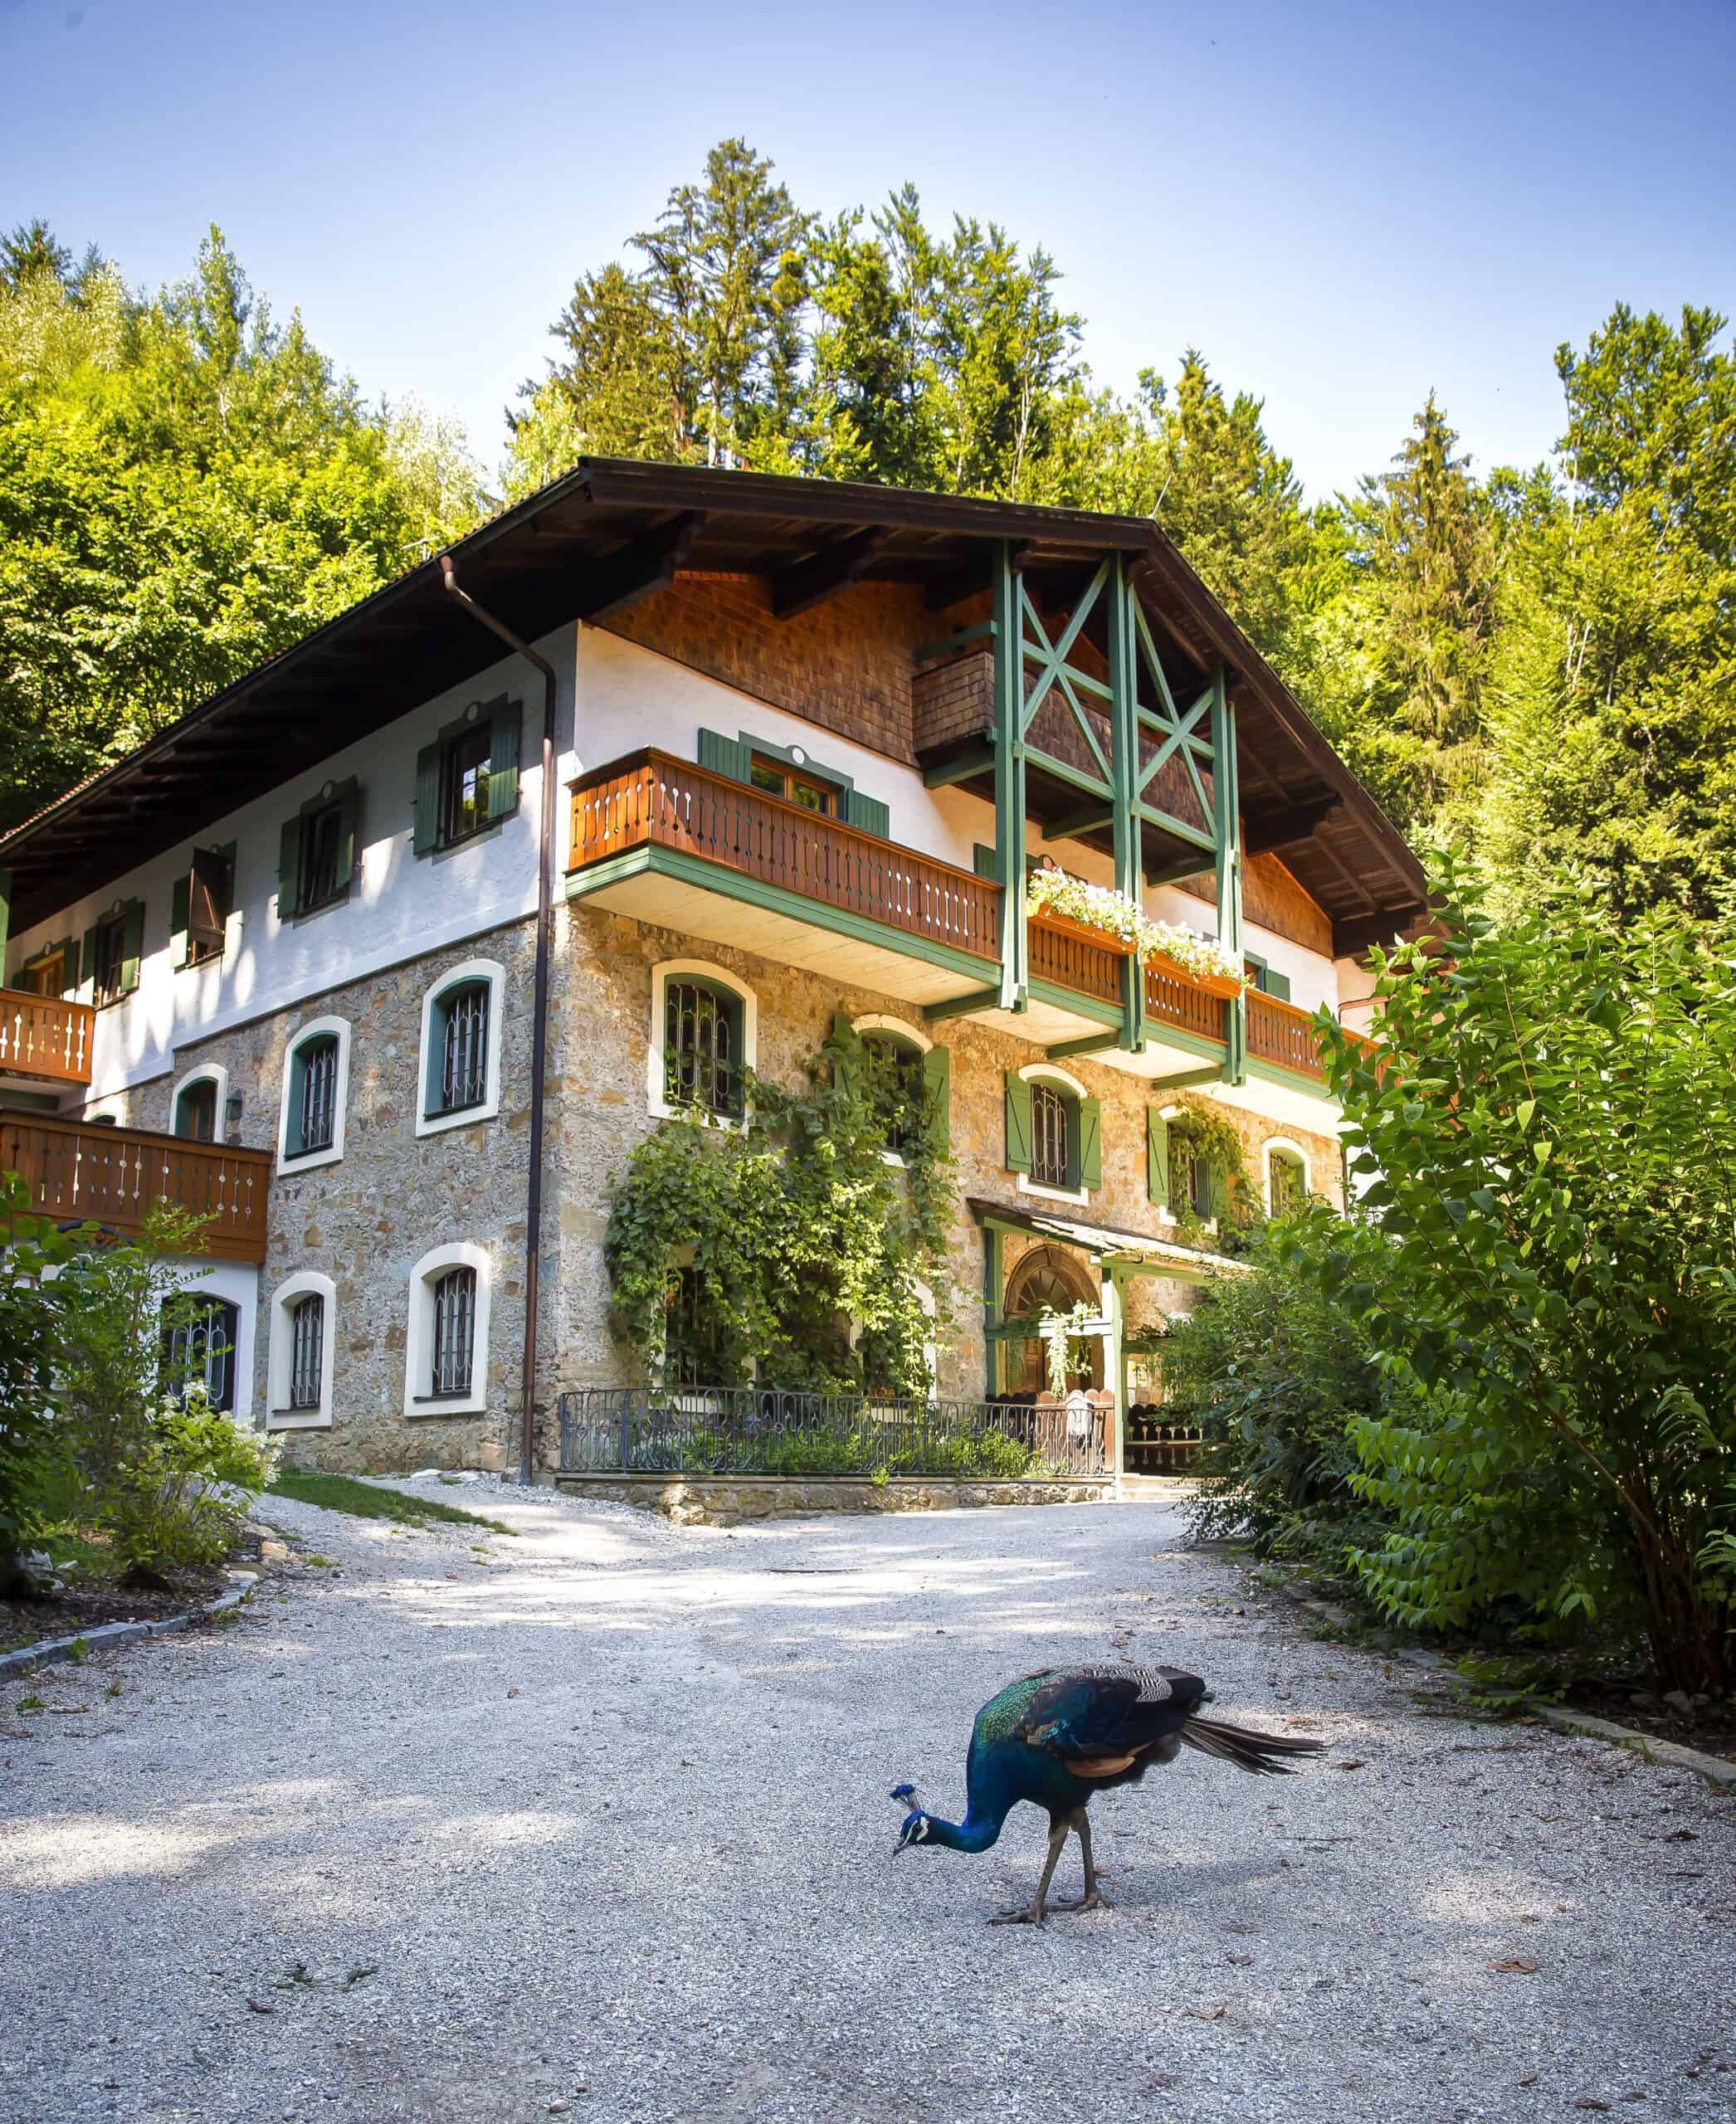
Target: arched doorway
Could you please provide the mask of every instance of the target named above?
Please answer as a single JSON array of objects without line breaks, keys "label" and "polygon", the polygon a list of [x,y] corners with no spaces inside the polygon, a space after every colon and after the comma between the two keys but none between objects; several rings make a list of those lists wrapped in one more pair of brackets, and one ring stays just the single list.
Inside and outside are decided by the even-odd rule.
[{"label": "arched doorway", "polygon": [[[1101,1295],[1085,1268],[1072,1253],[1059,1246],[1042,1245],[1023,1254],[1008,1274],[1002,1316],[1008,1320],[1036,1319],[1047,1311],[1065,1313],[1081,1303],[1095,1313],[1100,1309]],[[1007,1345],[1007,1389],[1011,1394],[1034,1396],[1047,1388],[1046,1347],[1040,1337],[1034,1336]],[[1104,1342],[1095,1336],[1088,1340],[1089,1362],[1074,1373],[1069,1384],[1100,1390],[1105,1384]]]}]

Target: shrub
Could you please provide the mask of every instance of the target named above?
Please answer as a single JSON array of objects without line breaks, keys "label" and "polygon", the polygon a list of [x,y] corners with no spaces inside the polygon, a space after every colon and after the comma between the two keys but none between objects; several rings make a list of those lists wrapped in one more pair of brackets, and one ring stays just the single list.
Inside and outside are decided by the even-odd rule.
[{"label": "shrub", "polygon": [[241,1532],[250,1507],[269,1483],[276,1464],[276,1444],[263,1434],[240,1429],[227,1414],[212,1408],[202,1388],[194,1387],[181,1400],[166,1396],[155,1410],[105,1498],[105,1518],[112,1531],[117,1557],[126,1566],[158,1571],[168,1567],[213,1564],[228,1552]]},{"label": "shrub", "polygon": [[17,1558],[41,1537],[46,1519],[53,1464],[62,1453],[62,1436],[53,1420],[50,1388],[59,1340],[58,1318],[62,1295],[55,1274],[74,1255],[76,1241],[30,1211],[27,1190],[17,1173],[0,1173],[0,1595],[13,1589],[21,1577]]}]

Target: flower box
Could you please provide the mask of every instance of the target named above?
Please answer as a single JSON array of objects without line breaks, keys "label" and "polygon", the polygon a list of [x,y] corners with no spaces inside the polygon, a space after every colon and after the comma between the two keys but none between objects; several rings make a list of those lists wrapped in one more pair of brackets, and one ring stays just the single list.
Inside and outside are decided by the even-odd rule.
[{"label": "flower box", "polygon": [[1227,974],[1200,971],[1187,967],[1165,952],[1153,952],[1148,955],[1148,962],[1168,972],[1204,994],[1229,1001],[1241,993],[1247,984]]},{"label": "flower box", "polygon": [[1117,957],[1133,957],[1136,948],[1133,942],[1112,932],[1056,913],[1049,909],[1030,914],[1031,923],[1070,937]]}]

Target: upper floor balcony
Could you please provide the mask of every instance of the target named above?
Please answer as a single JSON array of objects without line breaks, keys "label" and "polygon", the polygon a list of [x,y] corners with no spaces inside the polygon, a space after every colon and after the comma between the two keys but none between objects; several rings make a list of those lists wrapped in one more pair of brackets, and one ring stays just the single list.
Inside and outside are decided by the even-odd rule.
[{"label": "upper floor balcony", "polygon": [[[568,894],[682,935],[727,945],[946,1013],[957,1011],[1046,1046],[1103,1039],[1122,1024],[1127,948],[1099,932],[1049,914],[1029,917],[1030,1007],[1017,1016],[997,1008],[1003,890],[998,884],[710,770],[648,748],[598,768],[575,782]],[[1222,1056],[1226,1048],[1224,994],[1184,970],[1153,960],[1144,970],[1148,1050],[1138,1057],[1105,1046],[1101,1061],[1153,1078]],[[1257,993],[1248,997],[1247,1045],[1250,1056],[1319,1083],[1323,1076],[1308,1013]]]},{"label": "upper floor balcony", "polygon": [[95,1013],[90,1006],[21,990],[0,987],[0,1076],[55,1086],[68,1084],[87,1088],[91,1080],[91,1049]]},{"label": "upper floor balcony", "polygon": [[61,1225],[89,1220],[124,1238],[135,1236],[151,1204],[163,1200],[210,1220],[205,1229],[204,1250],[212,1258],[262,1263],[266,1254],[271,1152],[102,1124],[0,1112],[0,1171],[17,1172],[26,1184],[32,1209]]}]

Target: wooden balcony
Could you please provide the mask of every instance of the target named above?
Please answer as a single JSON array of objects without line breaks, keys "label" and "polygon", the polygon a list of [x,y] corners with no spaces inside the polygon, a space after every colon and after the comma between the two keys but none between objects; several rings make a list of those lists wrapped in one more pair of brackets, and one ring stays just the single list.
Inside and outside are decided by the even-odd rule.
[{"label": "wooden balcony", "polygon": [[58,1222],[91,1221],[125,1237],[134,1235],[149,1205],[163,1199],[212,1220],[206,1228],[205,1250],[212,1258],[262,1263],[266,1256],[268,1191],[273,1157],[269,1151],[210,1143],[154,1133],[9,1113],[0,1114],[0,1170],[18,1172],[28,1188],[32,1208]]},{"label": "wooden balcony", "polygon": [[17,990],[0,987],[0,1075],[87,1087],[91,1081],[91,1045],[95,1013],[90,1006]]}]

